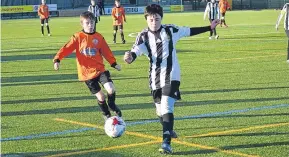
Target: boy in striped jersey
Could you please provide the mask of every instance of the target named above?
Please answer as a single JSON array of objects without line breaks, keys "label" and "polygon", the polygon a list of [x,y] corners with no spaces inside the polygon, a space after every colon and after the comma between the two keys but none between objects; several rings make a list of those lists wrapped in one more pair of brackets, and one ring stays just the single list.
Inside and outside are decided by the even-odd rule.
[{"label": "boy in striped jersey", "polygon": [[49,9],[47,5],[46,4],[46,0],[42,0],[41,3],[42,3],[38,9],[38,14],[40,18],[41,24],[41,32],[43,37],[44,35],[44,23],[45,23],[47,28],[48,34],[48,36],[51,36],[50,31],[49,24],[48,26],[49,14]]},{"label": "boy in striped jersey", "polygon": [[174,122],[174,103],[181,98],[179,90],[180,82],[180,67],[177,59],[176,50],[176,43],[180,38],[195,35],[209,31],[215,28],[219,22],[218,20],[212,21],[211,26],[201,27],[180,27],[173,25],[162,25],[161,23],[163,16],[163,11],[162,7],[156,4],[151,4],[145,8],[145,18],[148,24],[148,28],[139,33],[131,50],[125,53],[124,57],[124,61],[130,64],[139,56],[143,54],[147,56],[150,62],[149,79],[150,86],[156,109],[156,113],[160,120],[163,130],[163,142],[161,148],[158,150],[162,153],[167,154],[172,154],[171,143],[171,138],[176,138],[177,136],[173,130]]},{"label": "boy in striped jersey", "polygon": [[[102,35],[94,31],[95,21],[94,23],[95,17],[91,12],[87,11],[80,15],[81,26],[83,27],[83,30],[74,34],[71,38],[70,41],[63,46],[54,57],[54,69],[59,71],[60,62],[63,58],[75,51],[76,55],[76,59],[78,72],[78,76],[79,80],[85,82],[91,93],[95,95],[97,99],[100,108],[102,112],[105,119],[109,118],[111,115],[109,108],[116,113],[117,116],[122,117],[121,111],[115,103],[115,99],[116,95],[114,85],[111,79],[109,71],[105,70],[105,67],[103,61],[103,57],[107,60],[112,67],[119,71],[122,69],[117,63],[115,58],[107,43]],[[99,84],[103,86],[107,92],[107,102]]]},{"label": "boy in striped jersey", "polygon": [[281,20],[285,14],[284,23],[284,27],[286,34],[288,38],[287,54],[287,63],[289,63],[289,19],[288,21],[289,15],[288,16],[289,12],[289,3],[286,3],[283,7],[283,9],[282,9],[280,14],[277,20],[276,25],[275,27],[278,32],[279,23],[280,25]]},{"label": "boy in striped jersey", "polygon": [[98,5],[97,6],[95,0],[91,0],[91,4],[88,8],[88,11],[92,13],[93,13],[94,17],[95,15],[95,19],[94,22],[95,20],[95,25],[94,30],[95,32],[96,27],[96,23],[97,25],[98,21],[100,21],[100,9]]},{"label": "boy in striped jersey", "polygon": [[[204,13],[204,19],[205,21],[207,15],[208,13],[208,17],[211,24],[215,19],[217,19],[219,20],[220,18],[220,11],[218,5],[215,0],[211,0],[211,2],[208,2]],[[214,29],[210,31],[210,34],[209,39],[212,39],[212,35],[214,34],[216,40],[217,39],[219,38],[219,35],[217,35],[216,29]]]}]

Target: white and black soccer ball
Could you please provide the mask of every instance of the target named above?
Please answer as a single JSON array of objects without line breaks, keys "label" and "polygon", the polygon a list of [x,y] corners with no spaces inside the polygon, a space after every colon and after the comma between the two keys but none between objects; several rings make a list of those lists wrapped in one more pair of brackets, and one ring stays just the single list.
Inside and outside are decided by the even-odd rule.
[{"label": "white and black soccer ball", "polygon": [[109,118],[105,121],[104,130],[105,128],[105,133],[110,137],[115,138],[120,137],[125,131],[126,125],[124,121],[121,117],[115,116],[113,116]]}]

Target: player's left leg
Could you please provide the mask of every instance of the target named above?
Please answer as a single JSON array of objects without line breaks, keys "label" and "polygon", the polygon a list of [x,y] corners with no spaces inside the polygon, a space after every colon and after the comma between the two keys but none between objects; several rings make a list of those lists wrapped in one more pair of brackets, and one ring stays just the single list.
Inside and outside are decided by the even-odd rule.
[{"label": "player's left leg", "polygon": [[116,93],[114,85],[112,80],[111,79],[109,71],[107,71],[103,72],[100,76],[100,81],[103,86],[107,92],[108,104],[108,105],[112,111],[113,111],[120,117],[122,117],[122,115],[121,111],[115,103]]},{"label": "player's left leg", "polygon": [[125,42],[123,30],[123,25],[119,25],[120,33],[122,41],[123,44],[125,44],[126,40]]},{"label": "player's left leg", "polygon": [[46,21],[46,25],[48,33],[48,36],[51,36],[50,31],[49,25],[48,22],[49,19],[47,18],[44,20]]}]

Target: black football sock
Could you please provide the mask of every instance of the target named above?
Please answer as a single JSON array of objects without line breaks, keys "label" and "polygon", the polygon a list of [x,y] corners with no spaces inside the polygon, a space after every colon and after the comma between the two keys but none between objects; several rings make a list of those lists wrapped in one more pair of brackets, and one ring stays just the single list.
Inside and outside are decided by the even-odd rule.
[{"label": "black football sock", "polygon": [[44,26],[41,26],[41,30],[43,36],[44,33]]},{"label": "black football sock", "polygon": [[108,107],[106,101],[98,101],[98,104],[103,114],[104,115],[108,117],[112,116],[111,115]]},{"label": "black football sock", "polygon": [[48,25],[47,24],[47,29],[49,35],[50,33],[50,29]]},{"label": "black football sock", "polygon": [[214,35],[215,37],[217,34],[216,29],[217,28],[213,29]]},{"label": "black football sock", "polygon": [[166,143],[171,144],[171,134],[170,134],[173,129],[174,121],[174,117],[173,113],[168,113],[166,114],[165,114],[161,117],[163,117],[163,142]]},{"label": "black football sock", "polygon": [[120,33],[122,41],[126,40],[124,38],[124,33],[122,31],[121,35]]},{"label": "black football sock", "polygon": [[213,34],[213,30],[210,30],[210,38]]},{"label": "black football sock", "polygon": [[107,94],[108,100],[108,106],[109,106],[111,110],[115,111],[118,116],[121,117],[122,115],[121,111],[120,110],[116,105],[115,103],[115,99],[116,95],[115,92],[112,94]]},{"label": "black football sock", "polygon": [[116,41],[116,33],[113,33],[113,41]]}]

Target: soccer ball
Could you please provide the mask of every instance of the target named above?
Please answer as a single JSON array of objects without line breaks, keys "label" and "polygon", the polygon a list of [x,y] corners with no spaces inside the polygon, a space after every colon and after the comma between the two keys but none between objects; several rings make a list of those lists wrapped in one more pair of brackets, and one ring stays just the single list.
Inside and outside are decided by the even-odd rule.
[{"label": "soccer ball", "polygon": [[109,118],[105,121],[104,130],[105,128],[105,133],[110,137],[115,138],[120,137],[125,131],[126,124],[125,124],[124,120],[120,117],[116,116],[113,116]]}]

